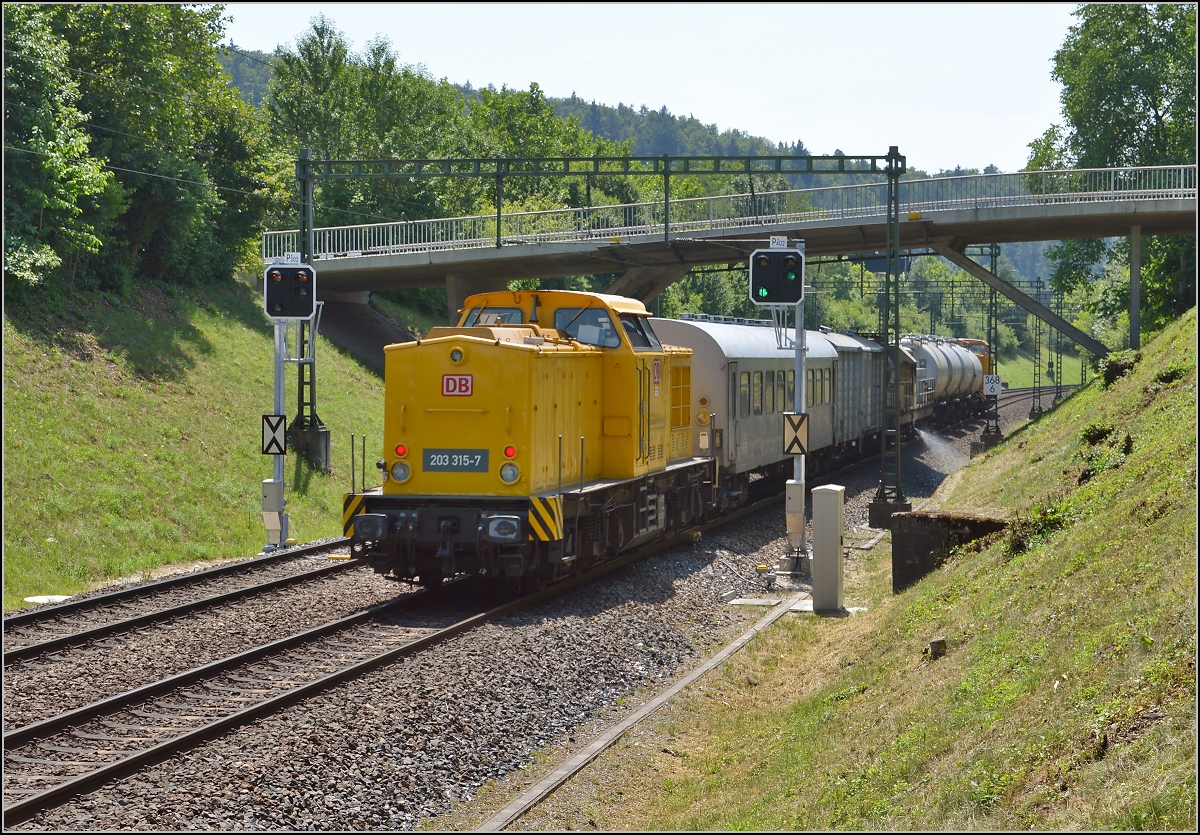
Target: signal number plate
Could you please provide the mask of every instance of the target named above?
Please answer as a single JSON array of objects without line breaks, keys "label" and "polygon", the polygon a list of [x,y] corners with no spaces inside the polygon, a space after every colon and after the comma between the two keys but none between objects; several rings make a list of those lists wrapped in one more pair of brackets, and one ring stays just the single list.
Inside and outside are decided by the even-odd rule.
[{"label": "signal number plate", "polygon": [[489,458],[487,449],[424,449],[423,470],[427,472],[487,472]]}]

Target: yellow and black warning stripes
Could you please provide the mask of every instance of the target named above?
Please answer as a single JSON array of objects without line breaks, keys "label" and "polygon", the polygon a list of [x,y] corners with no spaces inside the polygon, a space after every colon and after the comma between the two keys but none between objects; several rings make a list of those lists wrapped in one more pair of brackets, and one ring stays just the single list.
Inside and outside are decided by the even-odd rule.
[{"label": "yellow and black warning stripes", "polygon": [[530,539],[544,541],[557,541],[563,538],[563,515],[561,498],[557,496],[543,498],[539,497],[530,497],[529,523],[531,531]]},{"label": "yellow and black warning stripes", "polygon": [[352,518],[361,511],[365,497],[363,494],[345,494],[343,506],[343,537],[350,537],[353,532],[353,525]]}]

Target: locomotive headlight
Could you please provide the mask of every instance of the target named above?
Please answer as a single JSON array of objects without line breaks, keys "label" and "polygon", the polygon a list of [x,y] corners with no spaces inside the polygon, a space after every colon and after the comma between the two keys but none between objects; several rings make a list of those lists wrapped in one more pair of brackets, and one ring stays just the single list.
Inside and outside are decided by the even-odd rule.
[{"label": "locomotive headlight", "polygon": [[352,539],[356,542],[382,540],[386,535],[388,527],[388,520],[385,514],[366,514],[356,515],[353,520]]},{"label": "locomotive headlight", "polygon": [[696,414],[696,421],[699,426],[707,426],[711,422],[712,414],[709,410],[701,408],[703,409],[698,410]]},{"label": "locomotive headlight", "polygon": [[513,462],[506,462],[500,469],[500,476],[503,482],[507,484],[512,484],[516,482],[519,477],[520,473],[519,467]]},{"label": "locomotive headlight", "polygon": [[408,480],[411,474],[411,468],[405,461],[396,461],[391,468],[391,474],[393,479],[398,482],[403,482]]},{"label": "locomotive headlight", "polygon": [[454,348],[450,353],[450,360],[455,364],[461,364],[464,359],[464,352],[459,348]]}]

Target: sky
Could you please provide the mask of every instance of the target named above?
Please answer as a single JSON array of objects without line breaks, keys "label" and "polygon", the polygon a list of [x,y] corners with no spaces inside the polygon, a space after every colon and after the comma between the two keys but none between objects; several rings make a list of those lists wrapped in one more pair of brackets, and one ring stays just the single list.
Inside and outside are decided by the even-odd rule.
[{"label": "sky", "polygon": [[882,155],[896,145],[910,168],[929,172],[994,165],[1004,172],[1018,171],[1028,162],[1029,144],[1061,119],[1060,85],[1051,78],[1053,58],[1074,23],[1075,3],[873,4],[714,3],[635,3],[227,3],[226,43],[263,52],[294,45],[321,13],[343,33],[356,54],[378,35],[389,40],[401,63],[422,66],[432,77],[453,83],[526,90],[536,82],[548,97],[577,97],[600,104],[660,110],[776,142],[802,142],[810,154]]}]

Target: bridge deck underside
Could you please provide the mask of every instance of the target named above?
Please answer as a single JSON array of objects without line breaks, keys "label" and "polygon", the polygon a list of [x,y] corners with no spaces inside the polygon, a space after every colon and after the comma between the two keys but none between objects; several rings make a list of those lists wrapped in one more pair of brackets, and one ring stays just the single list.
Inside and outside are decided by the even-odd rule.
[{"label": "bridge deck underside", "polygon": [[[804,241],[809,257],[845,255],[886,250],[886,225],[883,217],[747,226],[712,231],[673,230],[670,244],[659,233],[629,237],[615,243],[607,238],[519,244],[499,248],[451,249],[321,260],[316,263],[323,291],[340,293],[433,286],[452,276],[499,282],[523,278],[544,278],[568,275],[623,274],[637,268],[650,268],[665,276],[680,275],[692,266],[744,262],[753,250],[764,247],[768,234],[785,234]],[[970,244],[1114,237],[1127,236],[1133,226],[1140,226],[1142,235],[1196,234],[1196,200],[1168,199],[1160,200],[955,210],[923,213],[918,219],[900,218],[900,248],[917,249],[941,242],[960,248]],[[643,292],[661,293],[661,281],[642,283]]]}]

